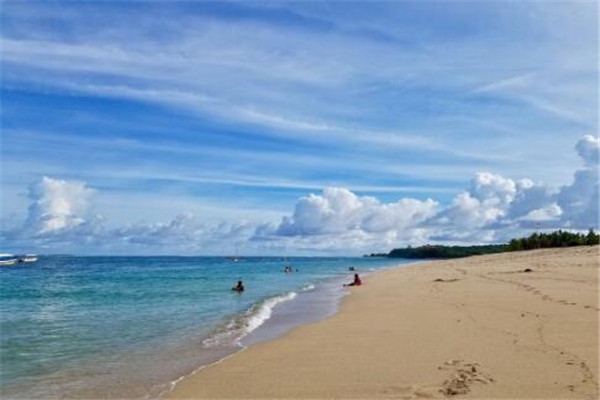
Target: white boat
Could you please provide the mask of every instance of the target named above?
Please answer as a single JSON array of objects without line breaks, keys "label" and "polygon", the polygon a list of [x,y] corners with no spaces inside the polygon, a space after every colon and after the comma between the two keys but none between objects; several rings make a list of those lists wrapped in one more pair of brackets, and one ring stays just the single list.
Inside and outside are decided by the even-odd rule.
[{"label": "white boat", "polygon": [[8,266],[13,265],[19,263],[20,259],[16,256],[12,254],[0,254],[0,266]]},{"label": "white boat", "polygon": [[37,255],[33,254],[27,254],[22,257],[21,256],[21,261],[27,263],[35,262],[39,259]]},{"label": "white boat", "polygon": [[236,244],[235,247],[235,252],[233,256],[231,256],[227,257],[228,260],[232,262],[238,262],[240,259],[240,257],[238,257],[238,252],[239,244]]}]

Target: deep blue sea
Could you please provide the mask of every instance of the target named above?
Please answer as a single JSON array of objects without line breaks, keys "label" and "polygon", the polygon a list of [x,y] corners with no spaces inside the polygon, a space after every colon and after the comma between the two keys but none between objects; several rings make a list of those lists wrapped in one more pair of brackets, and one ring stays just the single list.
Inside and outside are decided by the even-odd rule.
[{"label": "deep blue sea", "polygon": [[[331,314],[346,290],[341,287],[342,280],[350,281],[353,273],[347,269],[353,265],[360,274],[410,261],[375,258],[274,258],[244,257],[235,262],[223,257],[103,257],[41,256],[39,262],[0,268],[0,368],[1,397],[8,398],[67,397],[72,398],[140,398],[155,397],[171,387],[174,382],[201,366],[218,360],[250,343],[276,337],[297,324],[313,321]],[[240,294],[230,291],[239,278],[243,281],[247,291]],[[292,265],[298,272],[283,273],[285,265]]]}]

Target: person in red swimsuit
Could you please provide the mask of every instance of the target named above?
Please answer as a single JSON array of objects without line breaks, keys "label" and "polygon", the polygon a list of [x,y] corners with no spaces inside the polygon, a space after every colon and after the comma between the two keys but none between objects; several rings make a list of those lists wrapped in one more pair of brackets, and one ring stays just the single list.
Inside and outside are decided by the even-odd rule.
[{"label": "person in red swimsuit", "polygon": [[348,284],[344,284],[344,286],[359,286],[363,283],[362,282],[358,274],[355,274],[354,277],[354,281],[352,283]]}]

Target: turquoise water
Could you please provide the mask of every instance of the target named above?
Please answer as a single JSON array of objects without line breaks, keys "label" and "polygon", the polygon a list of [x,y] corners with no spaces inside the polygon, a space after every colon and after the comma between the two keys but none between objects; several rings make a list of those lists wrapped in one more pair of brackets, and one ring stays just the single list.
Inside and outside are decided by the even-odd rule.
[{"label": "turquoise water", "polygon": [[[339,279],[350,279],[349,265],[361,273],[404,263],[400,260],[360,258],[243,258],[236,263],[221,257],[95,257],[45,256],[36,263],[0,268],[1,362],[0,379],[3,397],[152,397],[169,387],[169,383],[203,365],[212,362],[240,348],[245,335],[269,326],[265,323],[284,303],[288,310],[305,305],[304,316],[311,313],[310,299],[334,299],[341,292],[326,289],[330,287],[340,288]],[[241,295],[229,289],[241,278],[247,290]],[[286,274],[282,268],[289,263],[300,271]]]}]

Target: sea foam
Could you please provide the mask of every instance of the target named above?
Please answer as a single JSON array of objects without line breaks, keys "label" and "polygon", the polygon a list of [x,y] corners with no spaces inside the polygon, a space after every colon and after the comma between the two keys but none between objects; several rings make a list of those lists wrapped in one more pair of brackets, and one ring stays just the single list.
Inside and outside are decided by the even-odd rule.
[{"label": "sea foam", "polygon": [[309,284],[305,286],[301,289],[302,292],[306,292],[311,291],[315,289],[315,285],[311,284]]},{"label": "sea foam", "polygon": [[250,307],[244,314],[229,321],[224,327],[220,329],[213,335],[202,341],[203,346],[210,348],[228,345],[234,345],[239,346],[239,341],[244,337],[255,330],[271,317],[274,308],[280,303],[294,299],[298,294],[292,291],[287,293],[269,298]]}]

